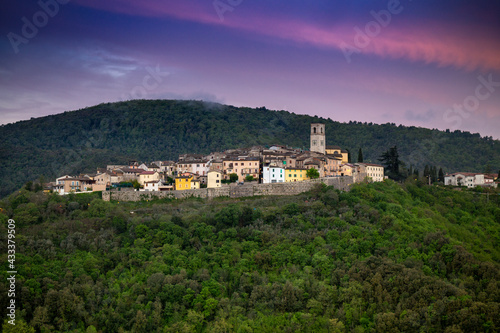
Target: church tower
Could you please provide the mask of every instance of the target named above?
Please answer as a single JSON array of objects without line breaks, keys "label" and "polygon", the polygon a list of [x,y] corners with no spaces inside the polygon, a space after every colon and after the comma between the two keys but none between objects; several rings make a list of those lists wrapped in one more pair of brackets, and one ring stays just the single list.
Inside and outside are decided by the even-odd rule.
[{"label": "church tower", "polygon": [[310,146],[310,151],[325,154],[326,141],[325,140],[325,124],[319,123],[312,123],[311,125]]}]

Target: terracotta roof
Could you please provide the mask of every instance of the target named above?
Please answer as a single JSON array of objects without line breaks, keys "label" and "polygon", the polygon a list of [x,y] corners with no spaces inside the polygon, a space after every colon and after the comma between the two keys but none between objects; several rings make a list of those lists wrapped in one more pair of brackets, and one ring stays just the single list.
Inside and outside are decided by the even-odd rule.
[{"label": "terracotta roof", "polygon": [[245,158],[226,158],[222,160],[225,161],[238,162],[253,161],[259,161],[259,158],[255,157],[247,157]]},{"label": "terracotta roof", "polygon": [[144,171],[139,174],[141,175],[151,175],[157,173],[153,171]]},{"label": "terracotta roof", "polygon": [[341,160],[341,156],[340,154],[336,154],[334,155],[326,155],[326,157],[330,159]]},{"label": "terracotta roof", "polygon": [[137,169],[125,168],[121,168],[123,169],[119,169],[123,171],[123,172],[130,173],[141,173],[145,171],[142,169]]},{"label": "terracotta roof", "polygon": [[472,177],[478,175],[485,175],[481,173],[459,172],[457,172],[452,174],[448,174],[445,176],[453,176],[462,175],[468,177]]},{"label": "terracotta roof", "polygon": [[163,182],[161,180],[156,180],[154,181],[150,181],[144,183],[146,184],[150,183],[154,183]]},{"label": "terracotta roof", "polygon": [[356,164],[360,164],[368,166],[381,167],[385,167],[383,166],[378,164],[368,163],[364,163],[360,162],[362,163],[358,163]]}]

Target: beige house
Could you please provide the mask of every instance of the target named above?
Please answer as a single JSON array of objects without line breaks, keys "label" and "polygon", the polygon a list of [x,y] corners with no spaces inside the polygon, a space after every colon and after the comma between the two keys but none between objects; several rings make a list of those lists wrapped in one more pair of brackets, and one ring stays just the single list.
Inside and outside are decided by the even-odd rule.
[{"label": "beige house", "polygon": [[56,183],[58,190],[56,191],[60,194],[64,194],[72,192],[92,191],[92,185],[94,181],[87,177],[74,177],[66,175],[56,179]]},{"label": "beige house", "polygon": [[375,182],[380,182],[384,180],[385,178],[384,172],[384,168],[382,165],[367,163],[356,163],[356,164],[359,168],[359,170],[360,174],[364,174],[370,179]]},{"label": "beige house", "polygon": [[172,161],[163,161],[161,162],[157,162],[156,164],[160,163],[160,170],[167,176],[171,177],[175,174],[176,168],[176,163]]},{"label": "beige house", "polygon": [[94,177],[95,183],[93,187],[94,192],[95,191],[104,191],[111,186],[112,183],[111,178],[111,172],[107,171],[109,172],[101,173]]},{"label": "beige house", "polygon": [[222,186],[222,182],[223,176],[222,172],[218,170],[212,170],[208,172],[207,179],[207,188],[218,188]]},{"label": "beige house", "polygon": [[248,174],[252,176],[256,179],[258,179],[260,170],[260,162],[258,158],[242,158],[235,157],[231,158],[227,158],[223,160],[223,173],[225,179],[229,179],[229,174],[234,173],[238,175],[238,181],[243,182]]},{"label": "beige house", "polygon": [[342,176],[352,176],[356,174],[358,170],[358,168],[356,165],[347,163],[348,164],[343,164],[341,165],[340,174]]},{"label": "beige house", "polygon": [[340,176],[342,158],[334,155],[326,155],[325,158],[325,164],[324,166],[325,176]]},{"label": "beige house", "polygon": [[191,189],[200,189],[201,185],[201,184],[200,180],[192,180],[191,183]]},{"label": "beige house", "polygon": [[138,177],[138,182],[142,185],[143,185],[147,182],[152,181],[156,181],[161,179],[161,174],[155,171],[145,171],[141,173],[140,173]]},{"label": "beige house", "polygon": [[324,167],[325,163],[322,159],[312,157],[314,158],[308,158],[303,164],[303,168],[308,169],[312,169],[312,168],[316,169],[319,173],[320,177],[325,177],[325,172]]}]

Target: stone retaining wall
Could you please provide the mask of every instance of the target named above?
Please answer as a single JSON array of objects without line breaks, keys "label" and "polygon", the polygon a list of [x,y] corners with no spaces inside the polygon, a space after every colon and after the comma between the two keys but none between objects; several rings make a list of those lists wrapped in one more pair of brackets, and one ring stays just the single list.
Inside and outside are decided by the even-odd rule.
[{"label": "stone retaining wall", "polygon": [[225,196],[233,198],[254,196],[277,195],[294,195],[311,190],[316,184],[321,182],[340,190],[348,191],[353,181],[353,177],[348,176],[342,177],[331,177],[314,180],[297,182],[264,184],[248,184],[233,186],[227,186],[220,188],[209,188],[192,190],[156,191],[102,191],[102,197],[104,201],[108,201],[112,200],[119,201],[136,201],[166,198],[175,198],[180,199],[189,197],[212,198]]}]

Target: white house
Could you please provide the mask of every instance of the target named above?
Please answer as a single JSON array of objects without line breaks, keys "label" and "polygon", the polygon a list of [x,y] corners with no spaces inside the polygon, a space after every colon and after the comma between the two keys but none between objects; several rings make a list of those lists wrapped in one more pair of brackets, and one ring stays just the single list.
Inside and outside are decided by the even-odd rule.
[{"label": "white house", "polygon": [[466,186],[469,188],[473,188],[477,186],[485,185],[485,179],[484,174],[458,172],[460,173],[456,173],[450,174],[445,176],[445,185],[460,186]]},{"label": "white house", "polygon": [[159,191],[159,187],[164,185],[162,180],[154,180],[152,181],[148,181],[144,183],[144,191]]},{"label": "white house", "polygon": [[368,177],[374,182],[379,182],[384,181],[384,168],[382,165],[367,163],[356,163],[355,165],[359,166],[360,170],[358,172],[366,174],[366,177]]},{"label": "white house", "polygon": [[209,171],[210,165],[207,161],[198,160],[194,161],[182,161],[177,163],[177,170],[178,174],[188,172],[198,175],[203,176],[207,175],[208,171]]},{"label": "white house", "polygon": [[263,183],[281,183],[285,182],[285,169],[282,167],[275,166],[267,164],[263,168]]}]

